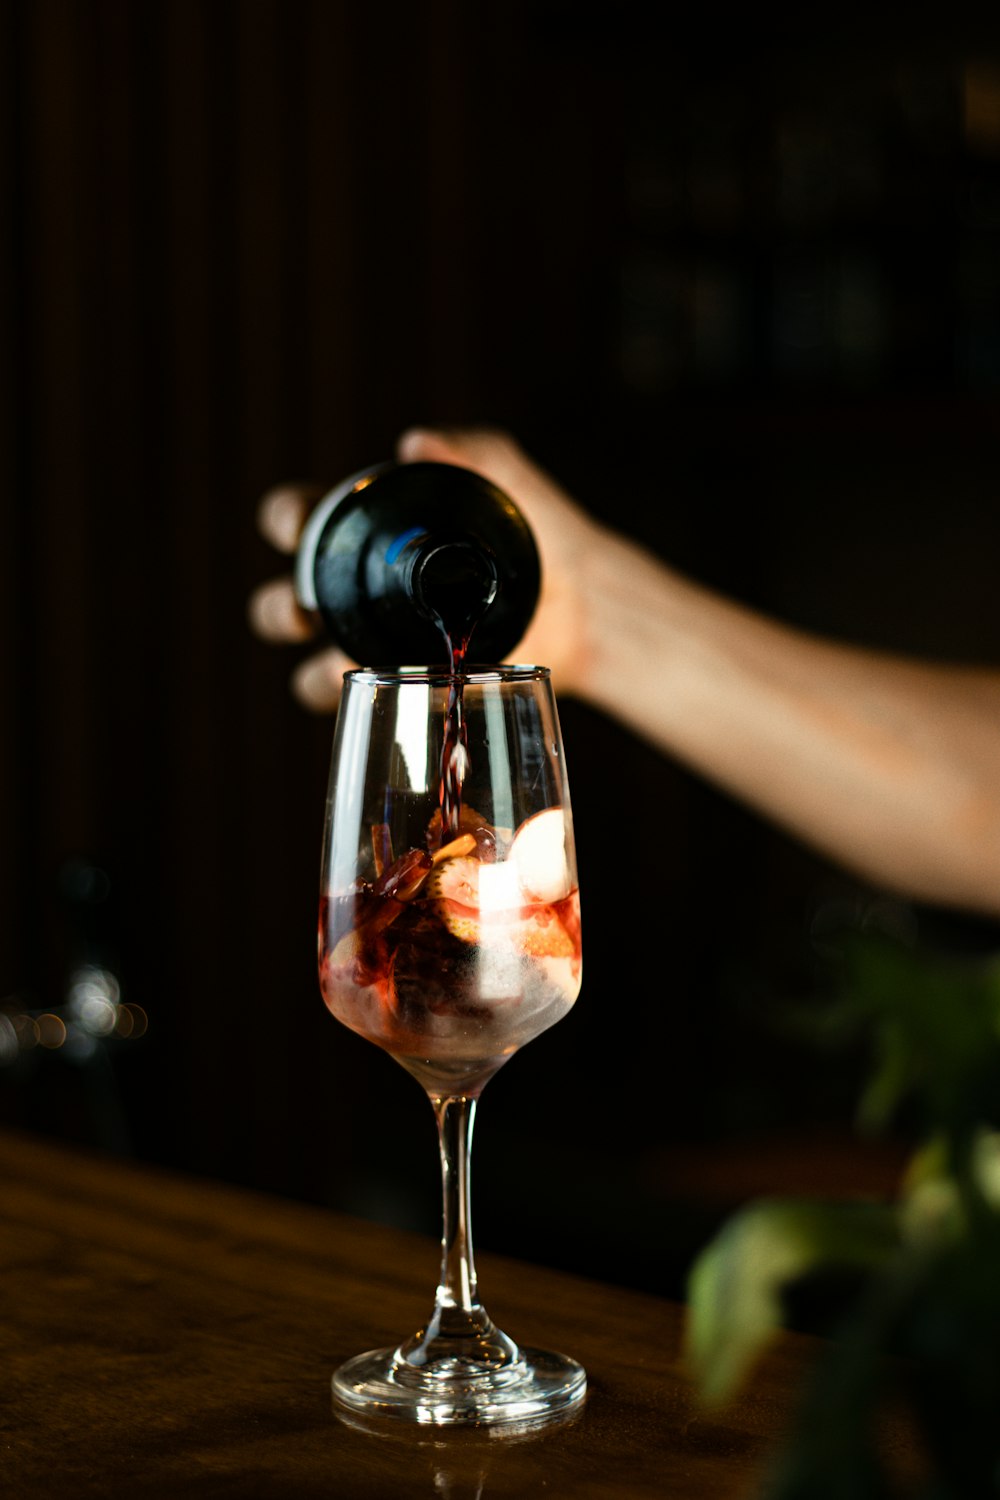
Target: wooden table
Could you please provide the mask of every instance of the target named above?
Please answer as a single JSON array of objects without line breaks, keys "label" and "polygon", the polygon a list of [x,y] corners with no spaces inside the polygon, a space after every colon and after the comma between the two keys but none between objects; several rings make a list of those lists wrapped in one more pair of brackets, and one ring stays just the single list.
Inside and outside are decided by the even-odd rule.
[{"label": "wooden table", "polygon": [[743,1400],[720,1416],[699,1413],[679,1361],[682,1309],[666,1301],[480,1253],[480,1285],[493,1317],[522,1341],[562,1349],[583,1360],[591,1381],[586,1407],[573,1423],[521,1441],[410,1429],[388,1437],[352,1430],[332,1414],[329,1392],[330,1371],[346,1357],[407,1334],[426,1317],[437,1272],[438,1248],[426,1239],[280,1200],[94,1157],[26,1136],[0,1134],[0,1460],[6,1497],[121,1496],[374,1497],[627,1497],[723,1497],[751,1494],[762,1459],[786,1424],[814,1348],[807,1338],[783,1336]]}]

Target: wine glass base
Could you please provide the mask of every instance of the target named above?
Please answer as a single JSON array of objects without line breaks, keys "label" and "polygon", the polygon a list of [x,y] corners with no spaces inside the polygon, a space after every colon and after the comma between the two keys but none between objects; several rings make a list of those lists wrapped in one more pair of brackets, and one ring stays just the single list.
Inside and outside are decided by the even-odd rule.
[{"label": "wine glass base", "polygon": [[518,1359],[497,1369],[485,1368],[467,1360],[448,1360],[424,1367],[412,1366],[399,1359],[399,1350],[386,1349],[365,1353],[350,1360],[333,1373],[332,1386],[333,1404],[350,1413],[437,1426],[538,1425],[581,1404],[586,1394],[586,1372],[577,1362],[558,1354],[521,1347]]}]

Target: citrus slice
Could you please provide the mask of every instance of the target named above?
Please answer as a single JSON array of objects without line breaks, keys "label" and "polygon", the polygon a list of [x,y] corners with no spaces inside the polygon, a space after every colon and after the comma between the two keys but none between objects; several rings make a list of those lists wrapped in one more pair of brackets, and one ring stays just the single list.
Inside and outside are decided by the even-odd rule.
[{"label": "citrus slice", "polygon": [[521,879],[520,866],[511,860],[491,864],[461,856],[440,862],[428,875],[424,894],[449,932],[465,943],[487,947],[502,945],[532,957],[574,957],[576,948],[556,909],[549,902],[526,901]]}]

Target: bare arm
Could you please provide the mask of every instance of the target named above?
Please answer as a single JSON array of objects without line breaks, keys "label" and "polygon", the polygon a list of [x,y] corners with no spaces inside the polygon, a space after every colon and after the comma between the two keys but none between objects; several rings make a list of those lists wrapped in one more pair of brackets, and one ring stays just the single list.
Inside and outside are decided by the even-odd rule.
[{"label": "bare arm", "polygon": [[[518,655],[550,665],[557,688],[583,698],[841,863],[867,878],[915,897],[1000,915],[1000,672],[935,666],[831,643],[772,621],[682,577],[625,538],[597,526],[505,436],[489,433],[461,434],[411,433],[401,441],[401,457],[461,462],[488,474],[521,505],[540,542],[545,580],[540,608]],[[262,633],[286,638],[309,631],[277,584],[261,592],[255,608]],[[330,706],[345,662],[327,653],[304,665],[297,691],[315,706]],[[297,522],[288,511],[287,534],[293,538]]]},{"label": "bare arm", "polygon": [[645,737],[857,873],[914,897],[1000,914],[1000,672],[932,666],[828,642],[785,627],[702,589],[641,555],[616,555],[613,542],[592,557],[592,649],[588,697]]}]

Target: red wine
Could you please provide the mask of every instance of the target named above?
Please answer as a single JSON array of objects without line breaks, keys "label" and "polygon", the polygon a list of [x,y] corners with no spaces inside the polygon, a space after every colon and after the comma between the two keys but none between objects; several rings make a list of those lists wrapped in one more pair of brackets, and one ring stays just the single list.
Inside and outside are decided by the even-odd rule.
[{"label": "red wine", "polygon": [[459,836],[435,849],[411,849],[388,865],[374,882],[322,902],[320,916],[320,982],[326,1005],[342,1022],[391,1053],[428,1088],[476,1095],[488,1079],[519,1047],[564,1016],[579,993],[581,965],[579,898],[565,863],[551,858],[564,848],[565,827],[561,810],[549,809],[524,823],[498,859],[498,831],[465,813]]},{"label": "red wine", "polygon": [[462,788],[469,761],[467,735],[464,714],[464,685],[461,673],[472,630],[478,622],[473,621],[466,638],[456,643],[445,630],[445,638],[449,654],[450,680],[441,763],[439,801],[441,820],[440,844],[444,844],[456,837],[461,820]]},{"label": "red wine", "polygon": [[440,771],[439,807],[441,812],[439,847],[456,838],[461,820],[462,786],[469,763],[467,734],[464,716],[464,687],[462,671],[472,638],[485,619],[496,598],[497,580],[491,563],[471,561],[465,544],[454,544],[429,553],[416,585],[428,613],[438,626],[447,652],[450,681]]}]

